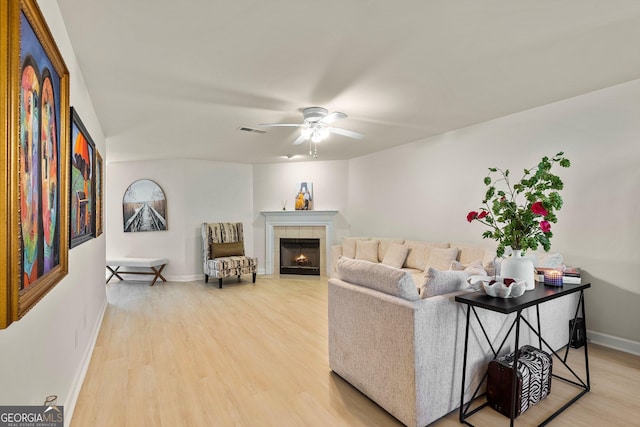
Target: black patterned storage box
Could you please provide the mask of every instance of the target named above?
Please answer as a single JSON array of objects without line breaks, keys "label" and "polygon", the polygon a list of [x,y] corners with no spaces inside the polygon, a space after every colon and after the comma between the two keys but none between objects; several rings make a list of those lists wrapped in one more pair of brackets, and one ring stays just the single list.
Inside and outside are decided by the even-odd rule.
[{"label": "black patterned storage box", "polygon": [[[551,392],[552,359],[549,354],[529,345],[521,347],[518,363],[516,393],[516,409],[514,418],[542,400]],[[490,406],[507,417],[511,415],[513,367],[514,352],[489,362],[487,385],[487,399]]]}]

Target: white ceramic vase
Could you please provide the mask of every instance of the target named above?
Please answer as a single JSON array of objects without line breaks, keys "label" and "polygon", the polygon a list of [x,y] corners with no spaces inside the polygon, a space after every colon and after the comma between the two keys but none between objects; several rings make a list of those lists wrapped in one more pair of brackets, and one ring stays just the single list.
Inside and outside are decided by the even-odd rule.
[{"label": "white ceramic vase", "polygon": [[524,280],[526,283],[526,290],[531,290],[535,289],[534,268],[533,262],[529,259],[522,256],[522,250],[514,250],[511,256],[503,260],[501,264],[500,275],[504,277],[512,278],[518,280]]}]

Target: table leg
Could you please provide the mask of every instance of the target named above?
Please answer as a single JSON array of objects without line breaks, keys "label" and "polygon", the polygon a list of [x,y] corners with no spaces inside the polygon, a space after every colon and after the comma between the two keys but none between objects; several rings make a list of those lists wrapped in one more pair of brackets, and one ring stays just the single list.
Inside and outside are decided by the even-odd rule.
[{"label": "table leg", "polygon": [[465,338],[464,350],[463,361],[462,382],[460,402],[459,412],[460,410],[459,419],[460,423],[465,423],[464,397],[466,377],[467,360],[468,350],[468,342],[470,319],[470,305],[467,305],[466,323]]},{"label": "table leg", "polygon": [[512,383],[511,406],[510,427],[514,427],[514,422],[517,415],[516,405],[517,401],[518,369],[519,349],[520,321],[521,315],[521,311],[517,311],[516,318],[515,343],[515,349],[513,365],[512,374]]},{"label": "table leg", "polygon": [[166,282],[166,280],[161,274],[166,264],[162,264],[159,269],[156,269],[155,266],[150,267],[153,271],[155,275],[150,286],[153,286],[156,282],[158,278],[162,279],[163,282]]},{"label": "table leg", "polygon": [[110,266],[106,265],[107,269],[111,272],[111,274],[107,280],[106,283],[110,283],[109,282],[114,275],[120,280],[124,280],[118,273],[120,266],[116,266],[115,269],[115,270]]}]

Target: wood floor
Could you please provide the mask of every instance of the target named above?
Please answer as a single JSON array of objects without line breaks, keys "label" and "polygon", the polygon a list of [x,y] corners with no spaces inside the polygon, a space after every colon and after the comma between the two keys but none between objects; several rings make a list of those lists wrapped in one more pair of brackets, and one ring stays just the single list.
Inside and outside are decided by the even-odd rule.
[{"label": "wood floor", "polygon": [[[254,285],[246,275],[242,282],[226,281],[222,290],[212,283],[158,283],[152,287],[140,282],[112,282],[107,289],[109,302],[91,362],[71,422],[71,427],[132,426],[402,426],[399,422],[331,371],[328,366],[327,333],[327,278],[289,276],[285,278],[260,276]],[[556,426],[640,426],[640,357],[596,346],[589,345],[592,391],[552,422]],[[560,382],[553,382],[551,396],[516,420],[516,426],[537,425],[553,407],[552,398],[566,394]],[[469,420],[478,426],[509,426],[508,419],[487,407]],[[440,427],[459,426],[457,411],[431,425]],[[580,353],[573,349],[571,359]]]}]

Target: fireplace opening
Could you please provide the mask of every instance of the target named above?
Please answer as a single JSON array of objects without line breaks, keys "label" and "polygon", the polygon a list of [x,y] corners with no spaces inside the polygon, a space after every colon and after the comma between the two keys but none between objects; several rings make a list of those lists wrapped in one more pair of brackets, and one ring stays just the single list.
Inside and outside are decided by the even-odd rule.
[{"label": "fireplace opening", "polygon": [[280,238],[280,274],[316,275],[320,276],[320,239],[314,238]]}]

